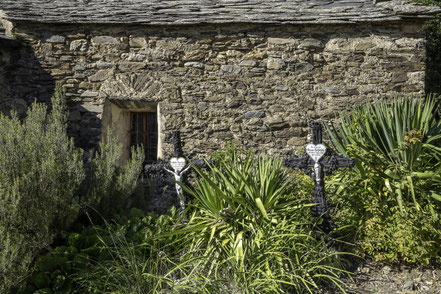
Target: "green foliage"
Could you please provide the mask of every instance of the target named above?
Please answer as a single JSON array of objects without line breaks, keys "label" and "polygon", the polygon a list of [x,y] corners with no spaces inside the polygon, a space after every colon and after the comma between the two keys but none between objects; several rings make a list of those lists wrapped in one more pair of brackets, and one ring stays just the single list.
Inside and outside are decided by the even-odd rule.
[{"label": "green foliage", "polygon": [[89,162],[90,169],[88,171],[86,179],[83,184],[82,191],[84,202],[88,205],[91,215],[95,215],[96,211],[101,215],[97,219],[102,217],[106,218],[119,210],[124,209],[127,200],[134,191],[137,186],[137,180],[142,171],[144,159],[144,154],[142,147],[132,148],[132,156],[130,160],[122,166],[119,161],[122,151],[121,145],[109,129],[106,139],[100,142],[98,150],[95,155]]},{"label": "green foliage", "polygon": [[[425,100],[421,99],[415,100],[403,98],[397,98],[391,101],[379,101],[373,105],[367,104],[355,110],[350,114],[340,116],[340,124],[331,128],[327,131],[339,153],[346,154],[347,145],[356,144],[357,148],[383,156],[388,163],[395,167],[394,174],[398,168],[412,171],[419,167],[432,164],[423,158],[428,148],[441,141],[441,122],[434,117],[435,107],[435,101],[431,96]],[[363,174],[362,158],[357,156],[359,160],[357,167]]]},{"label": "green foliage", "polygon": [[[405,197],[402,202],[402,208],[406,213],[401,212],[395,196],[389,189],[384,186],[384,180],[379,176],[364,177],[355,171],[338,174],[329,183],[328,190],[336,189],[335,193],[328,193],[330,201],[337,208],[334,217],[339,225],[345,228],[344,232],[349,235],[350,241],[356,243],[360,252],[364,253],[379,261],[415,263],[420,264],[426,264],[440,257],[441,251],[439,246],[441,233],[439,218],[433,218],[432,213],[439,214],[440,210],[436,202],[424,198],[417,194],[417,200],[422,204],[418,209],[411,199]],[[370,170],[374,176],[376,171]],[[406,192],[403,196],[409,196]]]},{"label": "green foliage", "polygon": [[91,256],[89,265],[77,271],[73,276],[78,293],[119,293],[123,294],[169,293],[175,290],[177,294],[182,287],[175,285],[177,276],[188,274],[185,263],[185,249],[188,244],[179,240],[176,236],[162,237],[162,233],[172,231],[182,219],[175,208],[171,208],[165,215],[158,216],[154,214],[150,214],[144,217],[140,211],[131,210],[128,215],[120,215],[116,217],[116,224],[109,224],[96,229],[98,239],[99,255]]},{"label": "green foliage", "polygon": [[172,231],[182,219],[174,208],[170,209],[167,214],[159,216],[152,214],[145,216],[141,209],[132,208],[128,214],[115,215],[115,219],[101,226],[87,227],[79,233],[73,233],[68,239],[68,244],[58,247],[48,255],[39,258],[35,265],[36,273],[28,285],[24,285],[16,294],[26,294],[29,289],[41,291],[49,291],[66,294],[73,293],[159,293],[162,289],[166,292],[174,282],[173,273],[179,270],[184,271],[176,267],[176,263],[181,257],[178,253],[183,251],[187,244],[178,241],[176,236],[158,238],[157,236],[165,232]]},{"label": "green foliage", "polygon": [[281,162],[274,159],[240,152],[231,146],[227,151],[218,153],[216,164],[210,167],[209,173],[195,168],[202,179],[192,189],[182,187],[195,198],[193,205],[194,211],[189,218],[188,224],[181,230],[172,233],[181,235],[187,240],[192,240],[192,247],[188,249],[200,257],[197,278],[187,277],[185,281],[195,287],[204,285],[205,293],[287,293],[317,290],[322,282],[335,283],[336,287],[341,287],[340,275],[345,272],[340,267],[338,256],[327,249],[324,243],[316,238],[310,212],[310,205],[305,201],[306,195],[297,189],[296,180],[290,177],[281,166]]},{"label": "green foliage", "polygon": [[14,113],[11,118],[1,115],[0,121],[0,235],[2,240],[0,246],[0,292],[5,293],[25,279],[30,265],[36,253],[51,244],[56,233],[66,228],[76,217],[80,207],[78,198],[75,194],[77,187],[84,177],[81,151],[75,148],[72,140],[68,138],[66,134],[67,122],[65,110],[65,102],[61,89],[58,87],[52,100],[52,111],[48,113],[47,107],[41,104],[34,103],[27,113],[27,117],[21,122]]},{"label": "green foliage", "polygon": [[[195,197],[193,204],[181,215],[174,207],[165,215],[144,215],[142,211],[133,208],[128,214],[116,215],[113,221],[100,226],[90,227],[70,236],[67,246],[58,247],[50,255],[40,258],[36,266],[39,272],[45,274],[38,286],[46,288],[40,290],[57,292],[56,287],[65,287],[63,283],[68,283],[70,288],[62,293],[119,293],[124,294],[169,293],[298,293],[318,291],[326,284],[333,284],[336,290],[343,285],[341,276],[347,274],[341,267],[339,253],[331,252],[321,240],[317,239],[310,213],[310,205],[305,201],[306,195],[299,190],[305,184],[287,175],[277,160],[240,153],[233,147],[227,152],[222,152],[217,155],[218,163],[207,172],[197,170],[201,177],[194,189],[184,188]],[[30,287],[37,288],[35,281],[31,285],[23,286],[23,291]],[[46,277],[50,277],[49,285]]]},{"label": "green foliage", "polygon": [[[0,234],[2,238],[0,245],[0,293],[7,293],[30,275],[30,266],[40,251],[48,247],[53,241],[55,236],[63,235],[65,230],[76,220],[82,208],[86,206],[107,217],[112,210],[123,208],[125,201],[135,189],[142,168],[143,154],[141,149],[132,150],[133,157],[122,168],[119,164],[121,149],[114,137],[109,133],[107,141],[100,144],[97,154],[88,164],[87,177],[82,158],[82,150],[75,147],[72,140],[67,137],[67,115],[64,94],[58,85],[52,100],[52,109],[49,113],[46,105],[34,103],[28,112],[26,117],[22,123],[14,113],[11,117],[0,116]],[[38,288],[45,293],[46,279],[41,275],[38,279]],[[56,276],[57,284],[61,283],[65,276]]]},{"label": "green foliage", "polygon": [[395,99],[389,103],[384,101],[371,105],[366,105],[354,110],[351,114],[341,117],[339,124],[327,129],[328,134],[337,150],[341,153],[357,160],[356,168],[353,172],[336,174],[333,182],[327,182],[336,188],[335,193],[331,195],[331,200],[337,207],[337,217],[341,223],[348,226],[361,251],[378,259],[397,262],[402,261],[413,263],[428,263],[441,253],[439,245],[441,228],[440,218],[441,204],[439,193],[439,184],[441,145],[441,122],[435,118],[435,101],[430,97],[425,100]]}]

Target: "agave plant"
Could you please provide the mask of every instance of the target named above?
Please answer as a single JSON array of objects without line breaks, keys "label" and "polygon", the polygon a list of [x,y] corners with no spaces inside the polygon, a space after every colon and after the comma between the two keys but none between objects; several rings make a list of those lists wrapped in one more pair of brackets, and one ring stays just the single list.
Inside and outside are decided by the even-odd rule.
[{"label": "agave plant", "polygon": [[441,212],[441,134],[441,122],[436,117],[436,106],[433,96],[425,99],[412,99],[398,98],[360,107],[348,114],[341,116],[339,121],[327,128],[328,135],[336,149],[341,153],[357,159],[357,168],[350,172],[334,174],[333,180],[326,181],[330,189],[335,188],[334,193],[329,194],[330,202],[337,207],[335,218],[337,222],[347,226],[347,233],[358,246],[359,250],[377,259],[393,262],[428,263],[438,258],[440,252],[438,243],[441,226],[440,218]]}]

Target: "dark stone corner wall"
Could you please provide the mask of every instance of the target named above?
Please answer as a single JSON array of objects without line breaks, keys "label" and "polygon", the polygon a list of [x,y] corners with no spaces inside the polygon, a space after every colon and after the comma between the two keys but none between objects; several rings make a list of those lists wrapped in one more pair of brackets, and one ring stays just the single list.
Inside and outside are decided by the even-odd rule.
[{"label": "dark stone corner wall", "polygon": [[21,45],[14,66],[7,67],[8,59],[0,64],[0,97],[3,104],[7,95],[20,104],[29,104],[34,96],[40,101],[48,101],[56,81],[61,82],[66,91],[70,107],[70,133],[83,148],[93,148],[100,139],[104,127],[113,124],[123,138],[127,133],[126,111],[157,107],[160,133],[160,156],[167,157],[172,153],[171,132],[180,129],[185,153],[189,155],[206,154],[224,146],[229,139],[240,145],[274,154],[288,154],[306,143],[309,122],[314,119],[326,120],[363,102],[403,94],[423,94],[425,74],[425,41],[422,23],[403,22],[395,23],[346,25],[290,25],[282,26],[237,24],[231,25],[172,26],[86,25],[49,25],[30,23],[14,24],[13,35]]},{"label": "dark stone corner wall", "polygon": [[19,117],[23,117],[31,103],[36,100],[48,102],[55,86],[54,79],[50,74],[42,68],[40,62],[36,59],[33,48],[29,47],[24,43],[5,37],[0,36],[0,109],[3,114],[10,115],[11,111],[15,111]]}]

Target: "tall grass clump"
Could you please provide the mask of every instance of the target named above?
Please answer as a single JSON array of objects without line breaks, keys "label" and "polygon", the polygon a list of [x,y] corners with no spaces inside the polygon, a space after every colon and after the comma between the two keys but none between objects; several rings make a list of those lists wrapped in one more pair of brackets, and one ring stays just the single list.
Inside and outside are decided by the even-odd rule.
[{"label": "tall grass clump", "polygon": [[61,293],[65,294],[84,293],[154,294],[152,293],[193,293],[196,288],[187,286],[179,282],[182,277],[192,276],[197,258],[191,257],[192,253],[186,253],[189,245],[176,235],[164,236],[163,234],[171,232],[178,228],[182,225],[183,217],[175,208],[171,208],[167,213],[160,216],[152,213],[147,215],[140,209],[132,208],[129,213],[117,214],[110,220],[101,225],[89,226],[77,233],[73,233],[68,239],[66,246],[59,246],[49,254],[39,258],[35,265],[36,273],[27,285],[22,286],[18,294],[34,293],[36,291],[43,293]]},{"label": "tall grass clump", "polygon": [[90,231],[98,238],[94,247],[97,255],[88,257],[88,262],[71,276],[78,292],[135,294],[166,293],[171,290],[182,293],[183,287],[179,287],[175,280],[178,270],[180,275],[187,274],[183,253],[187,244],[178,241],[176,236],[158,237],[161,233],[173,231],[182,219],[176,209],[172,208],[165,214],[160,216],[153,214],[145,216],[141,210],[132,209],[128,215],[120,215],[116,217],[116,223],[109,222]]},{"label": "tall grass clump", "polygon": [[10,118],[0,114],[0,252],[0,293],[8,293],[10,289],[20,284],[27,277],[31,263],[38,252],[51,244],[56,234],[65,229],[76,219],[80,206],[79,199],[75,192],[85,175],[83,167],[81,150],[75,148],[72,140],[66,136],[67,120],[65,109],[65,102],[61,89],[58,87],[52,100],[52,109],[49,113],[46,106],[36,103],[28,110],[26,118],[21,122],[15,113]]},{"label": "tall grass clump", "polygon": [[353,172],[335,175],[334,182],[337,191],[332,197],[338,208],[340,221],[351,226],[353,238],[358,241],[360,250],[378,259],[397,262],[402,261],[413,263],[427,263],[439,257],[441,252],[439,245],[441,229],[440,219],[441,215],[440,175],[441,171],[441,122],[436,117],[436,103],[432,96],[425,99],[415,99],[397,98],[390,101],[381,101],[371,105],[365,105],[340,118],[339,121],[326,130],[335,147],[340,153],[356,159],[357,165]]},{"label": "tall grass clump", "polygon": [[196,287],[204,284],[205,293],[298,293],[318,289],[325,284],[333,284],[337,288],[342,286],[341,275],[345,273],[341,266],[338,254],[329,250],[322,240],[316,238],[314,223],[310,214],[310,205],[306,193],[300,189],[302,184],[289,176],[279,160],[238,151],[234,146],[216,155],[216,163],[206,171],[195,168],[200,177],[193,189],[184,188],[194,199],[188,222],[183,230],[173,232],[173,234],[181,233],[184,240],[192,240],[189,251],[200,257],[197,267],[197,279],[187,278],[185,282]]}]

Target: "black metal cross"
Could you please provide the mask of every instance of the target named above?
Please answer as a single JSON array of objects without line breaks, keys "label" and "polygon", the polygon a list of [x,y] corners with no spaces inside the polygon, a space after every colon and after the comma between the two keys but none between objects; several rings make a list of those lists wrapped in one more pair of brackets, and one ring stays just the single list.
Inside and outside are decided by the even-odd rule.
[{"label": "black metal cross", "polygon": [[[339,168],[353,167],[356,164],[354,159],[338,156],[337,156],[329,149],[323,149],[322,140],[322,125],[318,122],[312,122],[311,126],[313,137],[313,144],[309,144],[307,147],[307,151],[300,157],[294,156],[283,160],[284,166],[291,168],[296,168],[301,170],[311,177],[314,181],[314,193],[313,200],[317,205],[313,206],[312,211],[314,216],[324,218],[320,228],[326,233],[329,233],[335,226],[328,214],[328,206],[325,194],[324,175],[329,175]],[[320,154],[321,150],[326,150],[326,153]]]},{"label": "black metal cross", "polygon": [[[167,161],[159,160],[154,163],[145,165],[144,170],[147,174],[156,172],[163,171],[164,168],[168,168],[171,164]],[[183,153],[182,148],[181,140],[179,131],[173,131],[172,136],[172,141],[174,148],[174,157],[184,157]],[[195,166],[199,168],[205,168],[214,161],[210,160],[196,159],[198,158],[195,159],[191,159],[189,160],[191,164],[191,165]]]},{"label": "black metal cross", "polygon": [[[154,173],[156,173],[164,170],[164,168],[168,168],[170,165],[168,161],[159,160],[154,163],[145,165],[144,170],[147,174]],[[172,140],[174,148],[174,157],[182,157],[183,155],[181,144],[180,133],[179,131],[174,131],[172,134]]]},{"label": "black metal cross", "polygon": [[[166,185],[166,177],[165,171],[171,172],[171,165],[169,161],[158,160],[154,163],[145,165],[144,170],[145,174],[156,174],[157,176],[156,190],[155,193],[161,193],[164,189]],[[206,168],[214,162],[211,160],[206,161],[202,159],[189,159],[186,165],[186,169],[182,171],[180,179],[184,185],[188,185],[187,178],[184,174],[186,170],[190,167],[195,166],[199,168]],[[174,131],[172,134],[172,140],[174,148],[174,158],[184,158],[183,154],[181,140],[179,131]],[[184,199],[180,199],[180,210],[184,209],[185,196]]]}]

